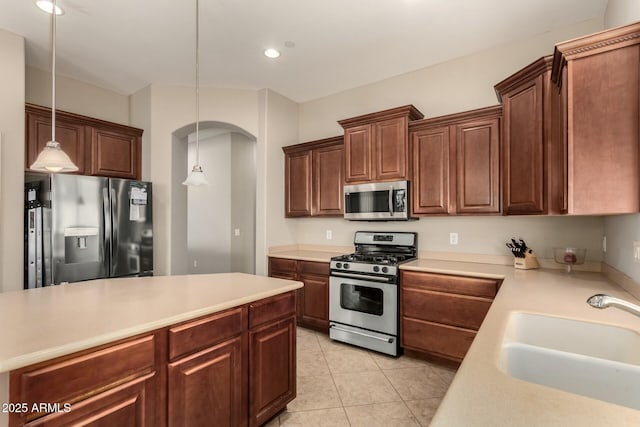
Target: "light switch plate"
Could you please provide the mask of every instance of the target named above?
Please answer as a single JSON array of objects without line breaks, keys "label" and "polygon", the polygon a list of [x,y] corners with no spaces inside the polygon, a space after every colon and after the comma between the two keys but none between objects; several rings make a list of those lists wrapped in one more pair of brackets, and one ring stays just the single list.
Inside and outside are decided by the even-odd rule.
[{"label": "light switch plate", "polygon": [[332,240],[332,230],[326,230],[326,240]]},{"label": "light switch plate", "polygon": [[452,232],[450,234],[450,245],[457,245],[458,243],[458,233]]},{"label": "light switch plate", "polygon": [[633,250],[634,248],[633,257],[635,262],[640,263],[640,241],[634,241],[633,244]]}]

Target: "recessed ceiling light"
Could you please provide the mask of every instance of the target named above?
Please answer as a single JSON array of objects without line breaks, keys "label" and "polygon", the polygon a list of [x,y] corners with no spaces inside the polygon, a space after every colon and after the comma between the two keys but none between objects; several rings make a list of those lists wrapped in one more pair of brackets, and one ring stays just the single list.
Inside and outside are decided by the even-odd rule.
[{"label": "recessed ceiling light", "polygon": [[264,50],[264,55],[270,58],[277,58],[280,56],[280,52],[278,50],[271,48]]},{"label": "recessed ceiling light", "polygon": [[[39,0],[35,2],[36,6],[45,12],[51,14],[53,9],[53,2],[52,2],[48,0]],[[64,14],[64,10],[57,5],[56,6],[56,15],[60,15]]]}]

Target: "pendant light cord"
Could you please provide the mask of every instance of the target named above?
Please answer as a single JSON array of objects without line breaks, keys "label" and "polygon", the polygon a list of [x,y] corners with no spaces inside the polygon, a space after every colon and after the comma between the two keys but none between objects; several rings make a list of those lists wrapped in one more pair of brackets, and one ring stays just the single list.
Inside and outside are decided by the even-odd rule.
[{"label": "pendant light cord", "polygon": [[199,0],[196,0],[196,165],[199,166],[200,165],[199,160]]},{"label": "pendant light cord", "polygon": [[51,107],[52,111],[52,122],[51,126],[52,130],[52,136],[51,140],[54,144],[56,140],[56,74],[56,0],[53,0],[52,21],[52,103]]}]

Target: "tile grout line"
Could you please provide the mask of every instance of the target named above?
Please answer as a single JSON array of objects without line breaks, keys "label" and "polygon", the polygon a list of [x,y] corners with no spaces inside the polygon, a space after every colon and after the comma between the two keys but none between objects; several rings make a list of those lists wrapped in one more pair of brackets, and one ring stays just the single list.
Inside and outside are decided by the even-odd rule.
[{"label": "tile grout line", "polygon": [[[351,422],[349,418],[348,414],[345,408],[344,403],[340,394],[338,390],[337,384],[336,384],[333,372],[330,367],[327,360],[326,359],[326,354],[320,343],[319,344],[324,361],[327,366],[332,382],[334,385],[338,398],[340,401],[343,413],[344,413],[346,419],[349,426],[351,426]],[[319,338],[317,336],[317,332],[316,334],[316,338],[319,342]]]}]

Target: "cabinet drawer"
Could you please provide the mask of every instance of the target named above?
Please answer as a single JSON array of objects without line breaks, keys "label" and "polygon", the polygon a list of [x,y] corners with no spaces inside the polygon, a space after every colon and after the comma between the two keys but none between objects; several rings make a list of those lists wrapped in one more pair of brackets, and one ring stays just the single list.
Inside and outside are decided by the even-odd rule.
[{"label": "cabinet drawer", "polygon": [[401,284],[404,288],[416,288],[426,290],[430,290],[483,297],[494,298],[497,292],[499,282],[494,279],[488,279],[471,277],[447,275],[407,271],[402,271]]},{"label": "cabinet drawer", "polygon": [[17,402],[37,403],[41,402],[56,403],[69,403],[96,393],[137,375],[141,373],[150,373],[154,371],[155,363],[155,335],[149,335],[72,357],[50,363],[46,363],[20,369],[12,372],[11,377],[12,401]]},{"label": "cabinet drawer", "polygon": [[246,315],[243,308],[237,308],[230,310],[173,327],[169,329],[169,357],[171,361],[177,358],[204,348],[208,347],[232,337],[241,334],[246,322]]},{"label": "cabinet drawer", "polygon": [[277,258],[269,257],[269,275],[286,276],[292,275],[292,278],[295,277],[297,270],[297,261],[292,259]]},{"label": "cabinet drawer", "polygon": [[402,289],[402,315],[413,318],[423,320],[458,326],[476,330],[479,328],[491,305],[492,300],[487,298],[452,294],[432,291],[413,289]]},{"label": "cabinet drawer", "polygon": [[471,330],[424,321],[411,319],[402,317],[402,346],[412,350],[431,353],[451,359],[459,361],[463,359],[477,333]]},{"label": "cabinet drawer", "polygon": [[258,325],[293,314],[295,311],[295,292],[287,292],[287,293],[257,301],[249,305],[249,327],[252,328]]},{"label": "cabinet drawer", "polygon": [[300,274],[314,274],[318,275],[329,276],[329,272],[330,268],[329,263],[320,262],[298,261],[298,269]]}]

